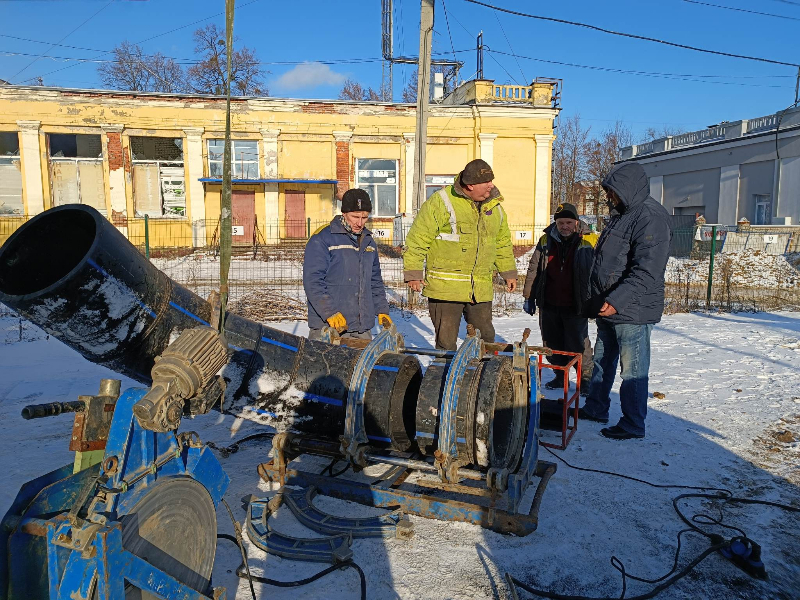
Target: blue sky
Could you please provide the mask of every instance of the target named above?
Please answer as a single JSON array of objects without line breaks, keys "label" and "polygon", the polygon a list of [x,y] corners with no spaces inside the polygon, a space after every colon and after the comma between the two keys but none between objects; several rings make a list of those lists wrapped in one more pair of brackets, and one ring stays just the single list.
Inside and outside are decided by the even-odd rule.
[{"label": "blue sky", "polygon": [[[708,55],[647,42],[621,38],[581,28],[512,16],[459,0],[436,0],[434,51],[463,59],[462,78],[471,78],[476,71],[475,36],[483,29],[485,44],[496,53],[486,52],[484,75],[500,83],[528,83],[536,76],[563,78],[562,116],[578,114],[597,132],[619,119],[627,123],[638,137],[646,127],[679,127],[690,131],[724,120],[758,117],[782,109],[793,102],[796,68]],[[109,50],[122,41],[141,42],[145,51],[191,60],[193,53],[192,31],[210,22],[223,23],[224,0],[69,0],[0,0],[0,78],[16,83],[41,75],[48,86],[100,87],[95,64],[42,58],[29,66],[35,55],[45,53],[55,57],[107,59]],[[254,48],[262,61],[270,63],[340,59],[375,59],[360,63],[268,65],[267,85],[274,96],[335,99],[345,77],[378,88],[381,80],[380,43],[380,0],[305,0],[301,2],[276,2],[272,0],[238,0],[235,32],[240,42]],[[721,9],[683,0],[562,0],[558,3],[523,0],[489,0],[498,6],[716,50],[798,63],[800,59],[800,0],[707,0],[712,4],[781,15],[791,20]],[[419,0],[395,0],[395,53],[416,56],[418,45]],[[395,94],[397,100],[414,67],[395,66]],[[631,75],[555,63],[676,75],[680,78]],[[82,48],[49,47],[55,43]],[[27,38],[44,44],[14,38]]]}]

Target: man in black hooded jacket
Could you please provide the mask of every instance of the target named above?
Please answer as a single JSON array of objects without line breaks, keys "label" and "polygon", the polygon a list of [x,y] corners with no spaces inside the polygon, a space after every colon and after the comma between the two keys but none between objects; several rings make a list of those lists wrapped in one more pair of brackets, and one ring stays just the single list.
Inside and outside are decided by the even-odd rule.
[{"label": "man in black hooded jacket", "polygon": [[613,439],[644,438],[647,407],[650,354],[650,335],[654,324],[660,321],[664,306],[664,276],[672,235],[667,210],[649,195],[649,181],[641,164],[630,162],[615,166],[601,184],[607,195],[611,218],[596,245],[590,281],[590,315],[596,315],[597,337],[594,352],[594,367],[586,405],[580,411],[580,418],[607,423],[610,403],[610,392],[616,375],[617,363],[621,365],[620,397],[622,416],[617,425],[602,429],[600,434]]}]

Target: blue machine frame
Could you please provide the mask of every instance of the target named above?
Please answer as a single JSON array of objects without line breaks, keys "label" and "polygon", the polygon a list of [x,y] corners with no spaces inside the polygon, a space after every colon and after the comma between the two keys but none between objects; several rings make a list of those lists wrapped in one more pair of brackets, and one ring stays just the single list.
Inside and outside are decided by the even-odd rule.
[{"label": "blue machine frame", "polygon": [[[283,449],[276,449],[273,460],[259,466],[259,472],[264,479],[305,488],[314,488],[317,493],[378,507],[398,508],[404,513],[443,520],[470,522],[500,532],[525,536],[536,530],[538,523],[538,508],[542,493],[556,467],[554,463],[538,461],[539,427],[539,381],[536,355],[530,353],[525,341],[513,345],[513,375],[514,395],[519,397],[527,413],[524,445],[520,462],[514,469],[491,469],[485,474],[460,468],[455,427],[458,386],[471,360],[483,356],[483,347],[479,332],[469,335],[450,362],[443,395],[439,406],[440,416],[438,433],[441,451],[435,465],[372,453],[368,447],[360,446],[359,458],[371,462],[392,464],[412,470],[420,467],[439,473],[440,482],[431,481],[425,485],[461,494],[458,500],[416,493],[400,489],[389,480],[371,485],[287,468],[289,462]],[[536,477],[541,478],[530,511],[520,512],[521,499]],[[364,353],[376,358],[386,345],[387,330],[366,347]],[[358,404],[349,400],[346,420],[357,432],[359,420]],[[314,445],[304,448],[302,437],[291,441],[298,451],[314,453]],[[482,486],[469,486],[458,483],[464,478],[482,481]],[[489,498],[488,505],[468,500],[470,495]],[[359,381],[367,381],[371,360],[360,374]],[[505,509],[497,508],[497,501],[505,496]],[[355,451],[351,445],[347,454],[351,459]],[[393,476],[402,479],[402,475],[395,472]]]},{"label": "blue machine frame", "polygon": [[[0,552],[7,562],[0,564],[0,600],[47,598],[54,600],[88,600],[96,589],[98,600],[125,600],[125,581],[160,598],[205,599],[222,600],[227,596],[223,587],[201,593],[176,580],[123,548],[121,519],[158,482],[173,478],[191,478],[206,488],[216,508],[229,484],[229,479],[211,450],[200,442],[195,434],[157,433],[141,428],[132,411],[133,406],[148,390],[130,388],[117,401],[102,464],[73,475],[71,464],[24,485],[2,523],[0,539],[8,553]],[[48,566],[46,573],[41,572],[44,564]]]}]

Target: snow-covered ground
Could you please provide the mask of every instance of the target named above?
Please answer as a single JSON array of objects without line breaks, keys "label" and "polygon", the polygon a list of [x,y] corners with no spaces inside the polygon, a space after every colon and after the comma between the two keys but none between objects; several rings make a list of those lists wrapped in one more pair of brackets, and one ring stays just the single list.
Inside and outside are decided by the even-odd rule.
[{"label": "snow-covered ground", "polygon": [[[800,313],[766,313],[758,314],[681,314],[668,316],[653,330],[651,391],[664,393],[664,399],[651,398],[645,440],[617,442],[600,437],[598,424],[583,421],[567,451],[555,453],[577,466],[615,471],[655,482],[728,488],[740,496],[800,505],[800,317]],[[579,472],[560,464],[545,493],[538,531],[525,538],[506,537],[474,526],[412,517],[416,531],[412,541],[362,539],[353,543],[354,559],[365,570],[370,599],[463,599],[510,598],[503,576],[506,571],[531,584],[563,593],[619,598],[620,578],[608,561],[615,554],[633,575],[656,579],[671,568],[677,532],[684,527],[672,510],[671,499],[682,490],[658,489],[601,474]],[[5,479],[0,489],[0,515],[5,512],[22,483],[73,459],[67,448],[72,421],[70,415],[24,422],[19,411],[25,404],[67,400],[95,392],[100,378],[116,375],[87,361],[65,346],[27,326],[19,343],[19,319],[0,318],[0,451]],[[762,546],[769,582],[754,581],[718,555],[709,556],[694,572],[658,597],[666,599],[800,599],[800,515],[760,506],[728,506],[723,520],[744,530]],[[240,520],[244,517],[239,498],[251,494],[265,496],[273,492],[256,474],[256,464],[266,461],[269,443],[250,443],[221,461],[232,481],[226,497]],[[303,588],[281,589],[255,584],[260,598],[357,599],[359,578],[351,571],[337,572]],[[221,447],[263,427],[243,415],[238,417],[214,413],[183,424]],[[294,562],[266,555],[249,545],[252,572],[286,581],[317,573],[324,565]],[[238,550],[221,540],[214,572],[215,584],[228,587],[229,597],[250,598],[247,582],[237,580]],[[427,316],[393,314],[409,345],[430,344],[433,332]],[[533,344],[540,340],[534,320],[524,315],[496,319],[498,337],[515,341],[526,326],[534,327]],[[318,504],[331,512],[361,516],[381,511],[324,498]],[[280,509],[275,526],[293,535],[314,536],[295,521],[287,509]],[[681,566],[708,547],[705,540],[694,534],[685,535]],[[686,510],[720,516],[714,507],[694,500]],[[233,531],[223,508],[217,513],[220,532]],[[629,581],[629,597],[649,590],[651,586]],[[304,323],[278,324],[281,329],[305,334]],[[612,424],[619,415],[617,383],[612,396]],[[320,469],[327,463],[307,458],[305,466]],[[541,459],[556,460],[543,450]]]}]

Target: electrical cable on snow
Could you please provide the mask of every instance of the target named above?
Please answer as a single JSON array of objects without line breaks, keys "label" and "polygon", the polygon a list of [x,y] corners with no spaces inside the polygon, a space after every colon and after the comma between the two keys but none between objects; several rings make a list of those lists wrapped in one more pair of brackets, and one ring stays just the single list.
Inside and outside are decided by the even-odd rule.
[{"label": "electrical cable on snow", "polygon": [[[613,555],[610,560],[612,567],[622,575],[622,590],[618,600],[625,600],[628,579],[651,584],[659,584],[647,593],[628,598],[627,600],[648,600],[666,589],[688,574],[708,556],[730,546],[734,542],[755,544],[742,529],[723,523],[722,518],[716,519],[700,512],[688,518],[679,507],[679,501],[691,498],[699,498],[709,500],[721,500],[727,503],[735,503],[768,506],[800,514],[800,507],[769,501],[735,497],[731,491],[723,488],[669,484],[657,484],[649,481],[615,472],[576,466],[571,464],[548,448],[544,447],[551,454],[568,467],[575,470],[609,475],[641,483],[651,487],[664,489],[675,488],[698,490],[715,491],[720,493],[700,493],[696,492],[681,494],[672,499],[673,507],[679,518],[689,527],[678,532],[676,549],[672,568],[664,575],[655,579],[649,579],[629,574],[621,560]],[[681,570],[677,572],[682,536],[686,533],[698,533],[709,539],[711,545]],[[564,594],[534,588],[507,573],[506,578],[513,599],[517,600],[516,586],[534,595],[554,600],[615,600],[617,599]],[[714,525],[737,532],[737,536],[729,540],[718,534],[706,531],[697,525]]]}]

